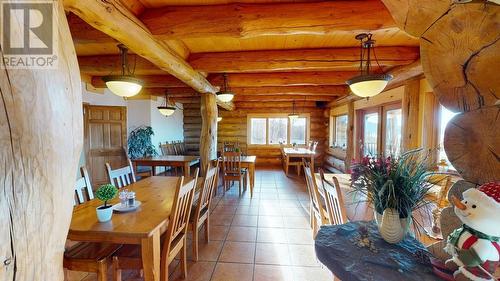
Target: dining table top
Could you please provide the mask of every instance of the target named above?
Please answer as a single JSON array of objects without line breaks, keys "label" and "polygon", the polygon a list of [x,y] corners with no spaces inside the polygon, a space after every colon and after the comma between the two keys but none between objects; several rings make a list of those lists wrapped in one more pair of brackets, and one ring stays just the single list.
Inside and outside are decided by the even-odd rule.
[{"label": "dining table top", "polygon": [[299,147],[294,148],[292,147],[286,147],[284,148],[283,149],[284,153],[288,155],[314,155],[315,153],[315,152],[307,148]]},{"label": "dining table top", "polygon": [[185,155],[161,155],[159,156],[153,156],[134,159],[133,158],[132,162],[156,162],[167,161],[186,162],[192,162],[197,161],[201,158],[199,156]]},{"label": "dining table top", "polygon": [[[68,238],[85,236],[86,237],[110,234],[123,236],[144,237],[148,237],[155,231],[159,229],[166,228],[173,203],[177,184],[180,179],[179,177],[152,176],[131,184],[124,188],[136,192],[136,199],[142,203],[137,210],[124,213],[114,213],[111,220],[103,223],[98,221],[96,215],[96,208],[103,204],[100,200],[94,199],[74,207]],[[107,204],[114,204],[119,203],[119,199],[115,198]],[[185,182],[192,180],[188,178]]]}]

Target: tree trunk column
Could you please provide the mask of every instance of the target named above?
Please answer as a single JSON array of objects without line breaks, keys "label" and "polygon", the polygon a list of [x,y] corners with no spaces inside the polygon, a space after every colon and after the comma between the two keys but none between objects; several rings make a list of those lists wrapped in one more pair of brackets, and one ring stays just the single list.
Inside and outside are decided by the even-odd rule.
[{"label": "tree trunk column", "polygon": [[[53,1],[57,8],[58,23],[53,27],[53,36],[58,36],[57,57],[58,69],[7,69],[0,66],[0,226],[0,280],[63,280],[63,253],[73,208],[74,187],[83,140],[81,85],[79,70],[72,40],[61,1]],[[4,62],[4,46],[0,46],[0,62]],[[23,36],[18,33],[11,36]],[[13,21],[23,22],[18,18]]]},{"label": "tree trunk column", "polygon": [[202,94],[201,99],[201,107],[202,127],[200,141],[200,166],[202,174],[205,175],[205,173],[208,168],[210,161],[217,158],[217,121],[218,111],[216,97],[214,94]]}]

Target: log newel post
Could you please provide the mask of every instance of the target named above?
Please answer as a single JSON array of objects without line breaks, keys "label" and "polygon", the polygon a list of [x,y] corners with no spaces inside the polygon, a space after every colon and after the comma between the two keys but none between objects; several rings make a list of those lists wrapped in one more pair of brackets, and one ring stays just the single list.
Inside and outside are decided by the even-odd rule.
[{"label": "log newel post", "polygon": [[217,99],[214,94],[202,94],[201,101],[201,108],[200,106],[202,121],[202,127],[200,141],[200,166],[202,175],[204,175],[209,165],[211,160],[216,159],[217,155],[217,115],[218,117]]},{"label": "log newel post", "polygon": [[[0,280],[28,280],[32,281],[63,280],[63,253],[73,208],[74,187],[83,140],[81,81],[74,47],[61,1],[54,1],[57,23],[53,28],[53,36],[57,36],[58,42],[54,49],[57,54],[57,69],[10,69],[0,66],[0,256]],[[4,46],[0,46],[0,62],[4,62],[6,55]],[[22,22],[22,18],[14,18],[13,22]],[[11,37],[23,35],[11,33]],[[24,15],[11,14],[16,17]]]}]

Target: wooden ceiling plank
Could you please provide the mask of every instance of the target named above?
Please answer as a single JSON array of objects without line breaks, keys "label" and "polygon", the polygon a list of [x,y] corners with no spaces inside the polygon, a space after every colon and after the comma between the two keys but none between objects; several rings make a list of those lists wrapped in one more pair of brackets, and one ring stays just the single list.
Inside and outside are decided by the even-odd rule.
[{"label": "wooden ceiling plank", "polygon": [[102,1],[90,0],[64,0],[65,9],[74,13],[86,22],[120,42],[126,45],[130,50],[152,62],[160,68],[172,74],[201,93],[214,93],[218,90],[210,84],[201,74],[196,71],[185,61],[173,51],[164,44],[153,37],[148,28],[117,0]]},{"label": "wooden ceiling plank", "polygon": [[143,12],[140,18],[146,24],[153,34],[163,39],[184,38],[221,37],[248,38],[260,36],[302,34],[328,34],[336,31],[371,30],[394,27],[394,21],[381,1],[372,0],[358,1],[343,1],[297,3],[208,5],[202,6],[170,6],[161,8],[147,9]]},{"label": "wooden ceiling plank", "polygon": [[[310,49],[282,50],[256,51],[232,52],[208,53],[201,53],[191,54],[188,61],[195,69],[209,73],[254,72],[283,71],[316,71],[339,70],[356,70],[359,66],[359,48],[355,47],[350,47],[346,48],[332,48]],[[392,47],[378,47],[374,49],[380,66],[396,66],[409,64],[419,58],[419,47],[397,46]]]}]

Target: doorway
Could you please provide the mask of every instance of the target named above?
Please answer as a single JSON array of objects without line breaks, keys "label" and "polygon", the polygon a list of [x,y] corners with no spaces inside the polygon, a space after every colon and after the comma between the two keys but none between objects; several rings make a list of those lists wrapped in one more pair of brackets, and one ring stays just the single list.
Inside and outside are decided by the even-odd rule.
[{"label": "doorway", "polygon": [[84,134],[85,162],[91,178],[92,185],[96,187],[102,184],[109,182],[105,168],[105,163],[109,163],[113,167],[121,167],[126,165],[127,161],[127,155],[126,151],[127,145],[127,111],[125,106],[102,106],[84,105]]}]

